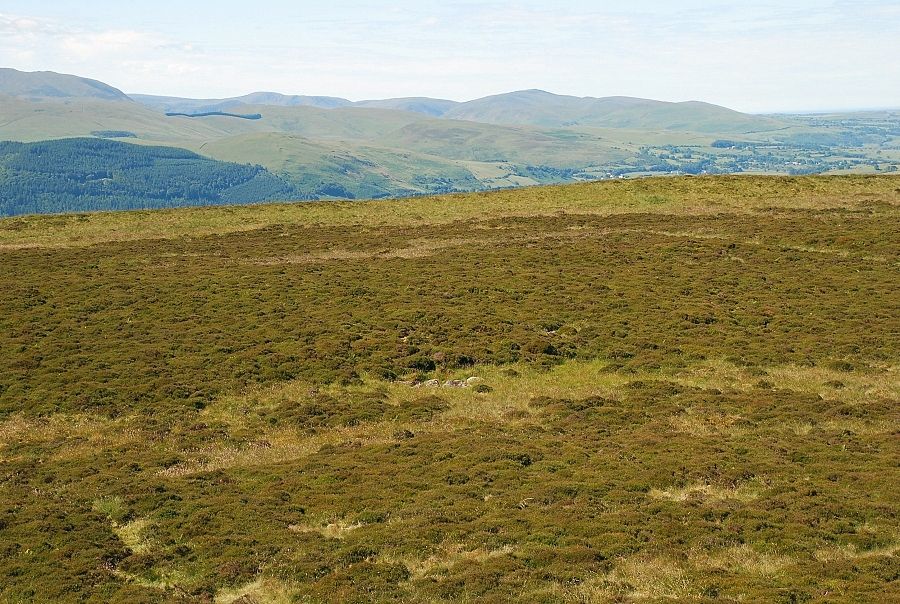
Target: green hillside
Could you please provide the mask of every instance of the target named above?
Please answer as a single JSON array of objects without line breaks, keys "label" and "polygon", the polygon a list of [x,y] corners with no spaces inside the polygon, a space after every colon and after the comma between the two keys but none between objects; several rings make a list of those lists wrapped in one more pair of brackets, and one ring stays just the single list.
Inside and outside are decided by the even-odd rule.
[{"label": "green hillside", "polygon": [[[751,116],[701,102],[671,103],[620,97],[598,99],[561,96],[539,91],[522,91],[463,103],[422,97],[352,102],[333,97],[295,96],[264,92],[226,99],[189,99],[135,95],[142,102],[97,98],[94,89],[72,76],[15,73],[15,84],[0,85],[0,140],[30,142],[73,137],[117,138],[141,145],[180,147],[214,159],[262,166],[289,182],[296,196],[307,198],[378,198],[654,175],[866,173],[885,173],[900,170],[900,119],[895,112],[866,112],[848,115],[792,116]],[[41,88],[45,77],[67,82],[69,97],[32,99],[9,96],[17,90]]]},{"label": "green hillside", "polygon": [[275,176],[260,167],[215,161],[178,148],[142,146],[97,139],[66,139],[36,143],[0,143],[0,216],[33,213],[134,209],[247,203],[299,198],[291,183]]},{"label": "green hillside", "polygon": [[375,198],[405,194],[434,193],[483,189],[482,184],[463,163],[408,151],[393,150],[343,142],[315,141],[293,134],[271,133],[257,133],[231,137],[203,144],[196,149],[208,156],[227,161],[244,162],[250,158],[294,183],[297,189],[318,197]]},{"label": "green hillside", "polygon": [[171,118],[136,103],[85,99],[72,99],[61,101],[46,101],[36,102],[0,96],[0,140],[31,142],[60,138],[91,136],[94,131],[125,131],[133,133],[142,142],[179,144],[183,141],[214,139],[244,131],[245,125],[236,120],[196,120]]},{"label": "green hillside", "polygon": [[900,599],[900,509],[896,495],[900,449],[900,304],[895,293],[900,277],[900,177],[748,177],[639,179],[398,200],[288,204],[22,217],[0,219],[0,602],[206,603],[367,602],[892,602]]}]

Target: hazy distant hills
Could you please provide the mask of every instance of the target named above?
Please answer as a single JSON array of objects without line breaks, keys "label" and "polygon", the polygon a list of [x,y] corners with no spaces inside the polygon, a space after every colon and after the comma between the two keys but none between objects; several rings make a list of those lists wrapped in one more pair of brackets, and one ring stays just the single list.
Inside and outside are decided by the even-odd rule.
[{"label": "hazy distant hills", "polygon": [[676,103],[626,97],[593,98],[558,95],[538,90],[526,90],[491,96],[465,102],[420,97],[373,100],[354,102],[342,98],[315,96],[289,96],[265,91],[227,99],[191,99],[142,95],[131,95],[133,99],[151,108],[174,112],[200,112],[232,110],[242,105],[291,106],[308,106],[327,109],[347,107],[392,109],[417,113],[433,117],[503,125],[525,125],[545,128],[588,127],[666,130],[711,133],[747,133],[775,130],[789,125],[777,119],[745,114],[721,106],[694,101]]},{"label": "hazy distant hills", "polygon": [[418,113],[434,117],[441,116],[458,104],[454,101],[422,97],[370,100],[355,102],[343,98],[323,96],[288,95],[272,92],[255,92],[247,95],[223,99],[195,99],[137,94],[130,95],[132,99],[141,103],[148,107],[166,112],[195,113],[218,111],[228,111],[243,105],[256,105],[290,107],[305,106],[326,109],[349,107],[391,109]]},{"label": "hazy distant hills", "polygon": [[543,127],[593,127],[666,130],[702,132],[748,132],[772,130],[786,126],[784,122],[770,118],[745,114],[712,104],[693,101],[676,103],[626,97],[593,98],[558,95],[539,90],[527,90],[486,97],[456,105],[442,116],[448,118],[498,124],[525,124]]},{"label": "hazy distant hills", "polygon": [[14,69],[0,68],[0,94],[32,100],[45,99],[60,99],[83,98],[111,100],[129,100],[128,96],[118,89],[101,82],[92,79],[46,71],[42,72],[22,72]]},{"label": "hazy distant hills", "polygon": [[272,92],[255,92],[244,96],[221,99],[194,99],[175,97],[135,94],[129,95],[132,99],[150,108],[166,112],[189,113],[196,113],[222,111],[228,111],[243,105],[260,105],[290,107],[307,106],[329,109],[351,105],[350,101],[341,98],[321,96],[288,95]]},{"label": "hazy distant hills", "polygon": [[[428,194],[597,179],[666,174],[872,172],[896,170],[900,160],[900,118],[894,113],[821,116],[753,116],[699,101],[675,103],[625,97],[581,98],[528,89],[464,102],[418,97],[353,102],[344,98],[259,92],[226,99],[203,99],[127,94],[104,83],[72,75],[0,69],[0,141],[32,142],[81,137],[115,139],[132,144],[181,148],[211,159],[264,168],[268,174],[255,178],[250,201],[278,193],[277,199],[366,198]],[[51,199],[50,183],[26,170],[15,190]],[[157,182],[160,163],[144,165],[145,176],[119,174],[122,183]],[[148,189],[148,204],[169,203],[168,198]],[[128,194],[130,207],[140,207],[140,192],[132,186]],[[63,148],[51,145],[35,148],[52,155],[63,153]],[[230,192],[217,200],[245,199]],[[22,201],[16,207],[42,211]],[[239,119],[233,115],[255,115],[260,119]],[[0,183],[10,176],[0,171]]]},{"label": "hazy distant hills", "polygon": [[454,107],[460,104],[456,101],[423,97],[411,97],[407,98],[401,98],[378,100],[368,100],[351,103],[355,107],[361,107],[391,109],[414,112],[434,117],[438,117],[443,116]]},{"label": "hazy distant hills", "polygon": [[776,130],[790,125],[781,120],[745,114],[712,104],[693,101],[676,103],[625,97],[594,98],[559,95],[539,90],[526,90],[490,96],[466,102],[419,97],[373,100],[355,102],[338,97],[282,94],[275,92],[256,92],[237,97],[218,99],[197,99],[139,94],[127,95],[113,87],[91,79],[49,72],[22,72],[11,69],[0,69],[0,94],[27,100],[48,100],[79,99],[124,101],[133,100],[154,111],[184,113],[228,112],[248,106],[287,107],[312,107],[322,109],[354,108],[385,109],[419,114],[431,117],[501,125],[532,126],[543,128],[578,128],[582,127],[663,130],[705,133],[751,133]]}]

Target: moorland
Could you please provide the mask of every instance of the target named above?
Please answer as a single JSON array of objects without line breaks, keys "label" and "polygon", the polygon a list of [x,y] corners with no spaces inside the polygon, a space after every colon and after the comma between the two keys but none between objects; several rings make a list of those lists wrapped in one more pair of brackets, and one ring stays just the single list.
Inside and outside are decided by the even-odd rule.
[{"label": "moorland", "polygon": [[0,600],[7,602],[707,602],[886,602],[900,598],[900,511],[897,503],[900,415],[900,177],[858,176],[711,176],[622,180],[395,200],[258,205],[16,217],[0,220]]}]

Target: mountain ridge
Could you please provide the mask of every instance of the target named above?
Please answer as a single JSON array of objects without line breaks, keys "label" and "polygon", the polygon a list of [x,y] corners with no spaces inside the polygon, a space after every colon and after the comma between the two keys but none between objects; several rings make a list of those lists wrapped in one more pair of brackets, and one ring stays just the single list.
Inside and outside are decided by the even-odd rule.
[{"label": "mountain ridge", "polygon": [[588,127],[645,129],[736,134],[777,129],[785,125],[779,118],[746,114],[721,106],[698,100],[675,102],[623,96],[600,97],[561,95],[539,89],[527,89],[497,94],[462,102],[428,97],[404,97],[355,101],[335,96],[286,94],[269,91],[259,91],[235,97],[198,99],[185,97],[127,93],[102,82],[73,75],[50,72],[25,72],[5,68],[0,70],[0,94],[28,100],[67,100],[83,98],[134,102],[161,113],[203,113],[228,112],[243,106],[312,107],[323,109],[367,108],[398,110],[438,118],[502,125],[531,126],[546,128]]},{"label": "mountain ridge", "polygon": [[854,117],[752,116],[699,101],[675,103],[621,96],[603,98],[566,96],[535,89],[500,94],[465,102],[417,97],[352,102],[346,99],[261,92],[228,99],[188,99],[134,95],[141,103],[101,83],[72,76],[7,71],[6,87],[0,86],[0,140],[31,142],[78,137],[117,139],[135,144],[182,148],[217,160],[262,166],[287,181],[301,197],[358,199],[429,194],[663,174],[869,172],[900,171],[894,152],[900,131],[891,115]]},{"label": "mountain ridge", "polygon": [[98,80],[70,74],[65,74],[49,71],[25,72],[9,68],[0,68],[0,94],[29,100],[86,98],[123,101],[131,101],[130,97],[117,88]]}]

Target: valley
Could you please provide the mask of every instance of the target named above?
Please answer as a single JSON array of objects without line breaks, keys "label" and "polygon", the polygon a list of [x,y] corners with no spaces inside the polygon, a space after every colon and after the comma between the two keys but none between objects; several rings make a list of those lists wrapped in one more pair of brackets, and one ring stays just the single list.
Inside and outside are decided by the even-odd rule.
[{"label": "valley", "polygon": [[[341,98],[257,93],[230,99],[186,99],[125,94],[111,87],[99,88],[73,75],[7,73],[0,79],[0,140],[31,142],[65,138],[100,136],[135,144],[184,148],[215,160],[260,166],[291,185],[290,199],[357,199],[411,196],[631,177],[688,174],[764,174],[873,173],[897,171],[900,161],[900,115],[895,111],[809,116],[753,116],[702,102],[672,103],[622,97],[600,99],[560,96],[532,89],[461,103],[439,99],[409,98],[354,102]],[[85,197],[82,209],[121,209],[116,204]],[[248,201],[275,201],[285,198],[261,195]],[[145,208],[161,207],[148,192]]]}]

